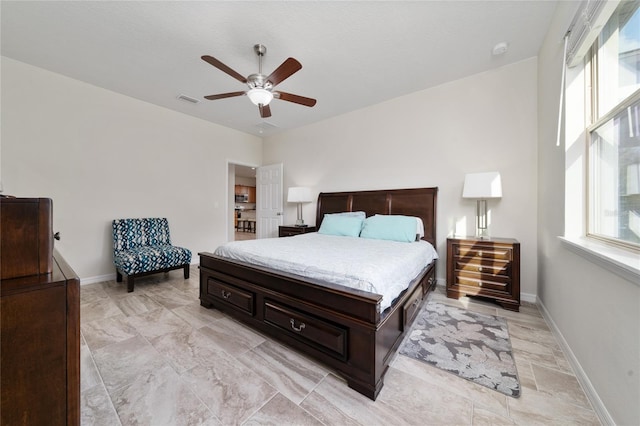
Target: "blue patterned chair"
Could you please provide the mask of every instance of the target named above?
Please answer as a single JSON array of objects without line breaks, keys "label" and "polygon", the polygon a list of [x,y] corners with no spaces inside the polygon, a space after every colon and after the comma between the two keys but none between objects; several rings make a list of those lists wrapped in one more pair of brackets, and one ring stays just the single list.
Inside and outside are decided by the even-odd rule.
[{"label": "blue patterned chair", "polygon": [[134,280],[138,277],[183,268],[185,280],[189,278],[189,270],[191,259],[191,251],[185,248],[175,246],[171,244],[168,222],[166,218],[142,218],[138,219],[119,219],[113,220],[113,236],[114,260],[117,276],[117,282],[121,282],[124,275],[126,279],[128,292],[132,292],[134,288]]}]

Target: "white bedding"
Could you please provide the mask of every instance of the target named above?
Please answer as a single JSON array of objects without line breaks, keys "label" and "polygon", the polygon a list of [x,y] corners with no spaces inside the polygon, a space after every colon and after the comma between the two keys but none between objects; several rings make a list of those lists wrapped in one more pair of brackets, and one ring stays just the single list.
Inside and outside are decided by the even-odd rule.
[{"label": "white bedding", "polygon": [[438,256],[432,245],[425,241],[420,241],[411,243],[309,233],[290,237],[276,238],[229,242],[217,248],[213,254],[302,276],[382,295],[381,312],[390,306],[392,302],[426,266]]}]

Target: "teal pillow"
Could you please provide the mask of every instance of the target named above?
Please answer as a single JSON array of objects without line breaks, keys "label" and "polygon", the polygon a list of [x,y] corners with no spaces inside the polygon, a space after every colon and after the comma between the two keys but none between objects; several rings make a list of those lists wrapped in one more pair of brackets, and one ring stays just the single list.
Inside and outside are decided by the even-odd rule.
[{"label": "teal pillow", "polygon": [[342,215],[325,215],[322,222],[318,233],[323,234],[330,235],[345,236],[358,237],[362,228],[363,219],[362,217],[358,217]]},{"label": "teal pillow", "polygon": [[389,240],[403,242],[412,242],[416,241],[416,231],[417,225],[415,217],[396,215],[375,215],[365,219],[360,236],[363,238]]}]

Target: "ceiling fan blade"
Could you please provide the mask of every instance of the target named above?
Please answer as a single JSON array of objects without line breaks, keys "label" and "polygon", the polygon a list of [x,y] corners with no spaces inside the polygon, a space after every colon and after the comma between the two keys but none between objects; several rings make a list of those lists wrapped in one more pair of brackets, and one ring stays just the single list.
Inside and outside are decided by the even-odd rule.
[{"label": "ceiling fan blade", "polygon": [[200,58],[215,67],[224,72],[243,83],[247,82],[246,78],[220,61],[213,57],[208,55],[205,55]]},{"label": "ceiling fan blade", "polygon": [[305,106],[312,107],[318,102],[314,99],[301,96],[284,92],[274,92],[274,97],[290,102],[303,105]]},{"label": "ceiling fan blade", "polygon": [[262,118],[266,118],[271,117],[271,111],[269,105],[265,105],[259,104],[259,108],[260,114]]},{"label": "ceiling fan blade", "polygon": [[270,82],[274,86],[275,86],[289,77],[302,68],[302,65],[295,59],[290,57],[283,62],[280,66],[269,75],[266,80]]},{"label": "ceiling fan blade", "polygon": [[210,100],[214,100],[232,97],[240,96],[245,95],[245,91],[239,91],[237,92],[233,92],[218,94],[205,96],[204,98]]}]

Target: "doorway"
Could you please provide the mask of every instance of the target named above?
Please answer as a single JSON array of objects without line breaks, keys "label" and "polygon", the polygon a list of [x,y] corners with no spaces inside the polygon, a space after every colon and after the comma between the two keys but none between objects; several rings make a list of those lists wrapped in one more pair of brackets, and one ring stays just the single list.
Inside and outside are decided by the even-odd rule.
[{"label": "doorway", "polygon": [[229,235],[229,241],[240,240],[248,240],[255,239],[257,231],[256,212],[256,167],[249,166],[238,164],[229,163],[229,189],[232,199],[233,212],[231,216],[231,225],[232,231]]}]

